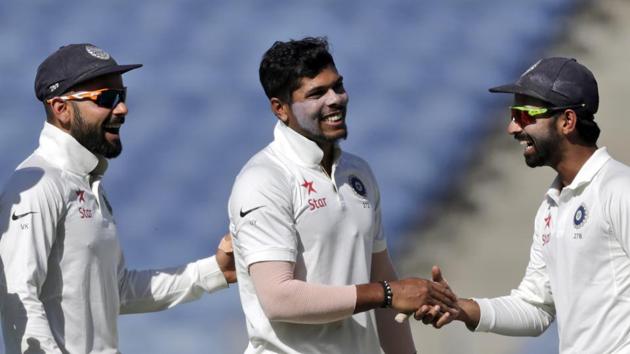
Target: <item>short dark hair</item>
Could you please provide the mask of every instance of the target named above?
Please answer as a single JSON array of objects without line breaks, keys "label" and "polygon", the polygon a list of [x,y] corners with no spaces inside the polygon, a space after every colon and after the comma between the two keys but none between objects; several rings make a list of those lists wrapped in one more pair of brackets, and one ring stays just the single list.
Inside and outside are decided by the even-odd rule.
[{"label": "short dark hair", "polygon": [[335,66],[332,56],[329,51],[328,42],[326,37],[307,37],[300,40],[290,40],[286,42],[276,41],[264,54],[259,67],[259,79],[268,98],[276,97],[285,102],[291,102],[291,95],[300,85],[300,80],[305,77],[312,78],[316,76],[324,69],[330,66]]}]

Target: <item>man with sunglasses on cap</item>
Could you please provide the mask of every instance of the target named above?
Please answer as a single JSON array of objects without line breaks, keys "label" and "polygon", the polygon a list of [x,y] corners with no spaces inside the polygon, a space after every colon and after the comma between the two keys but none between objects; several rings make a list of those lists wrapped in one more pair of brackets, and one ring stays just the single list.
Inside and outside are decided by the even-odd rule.
[{"label": "man with sunglasses on cap", "polygon": [[423,319],[438,328],[454,319],[462,320],[470,330],[517,336],[539,336],[556,317],[558,321],[559,353],[630,353],[630,168],[612,158],[605,147],[598,148],[596,144],[600,131],[593,119],[599,104],[597,83],[591,71],[573,59],[555,57],[540,60],[523,74],[515,83],[493,88],[489,91],[514,94],[514,104],[511,108],[511,118],[507,130],[522,146],[526,164],[531,167],[548,166],[558,172],[536,213],[529,265],[521,284],[507,296],[489,299],[461,299],[457,302],[462,311],[454,318],[447,316]]},{"label": "man with sunglasses on cap", "polygon": [[16,169],[5,188],[0,200],[0,256],[4,273],[0,281],[0,308],[6,353],[118,353],[117,318],[119,314],[157,311],[198,298],[204,293],[227,287],[228,282],[235,282],[235,275],[230,240],[224,240],[216,255],[183,266],[156,270],[127,270],[118,240],[116,224],[101,181],[108,165],[107,159],[118,157],[122,149],[119,132],[128,111],[122,74],[142,65],[120,65],[105,51],[90,44],[72,44],[55,51],[39,66],[35,81],[35,94],[43,102],[47,118],[40,136],[39,147]]}]

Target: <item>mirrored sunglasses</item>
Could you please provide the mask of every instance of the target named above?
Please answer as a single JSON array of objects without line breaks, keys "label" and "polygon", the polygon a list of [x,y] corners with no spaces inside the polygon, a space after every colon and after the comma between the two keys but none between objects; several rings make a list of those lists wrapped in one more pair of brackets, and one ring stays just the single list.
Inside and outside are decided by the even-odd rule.
[{"label": "mirrored sunglasses", "polygon": [[110,109],[115,108],[120,103],[126,101],[126,92],[127,88],[126,87],[122,89],[113,89],[107,88],[91,91],[83,91],[67,95],[54,97],[45,102],[50,103],[57,99],[65,101],[74,100],[83,100],[88,99],[94,101],[98,106]]},{"label": "mirrored sunglasses", "polygon": [[527,105],[521,106],[510,106],[511,116],[511,120],[518,124],[522,128],[528,125],[535,123],[537,118],[547,118],[551,117],[553,113],[564,110],[569,109],[575,109],[585,107],[584,103],[579,105],[564,106],[554,107],[540,107]]}]

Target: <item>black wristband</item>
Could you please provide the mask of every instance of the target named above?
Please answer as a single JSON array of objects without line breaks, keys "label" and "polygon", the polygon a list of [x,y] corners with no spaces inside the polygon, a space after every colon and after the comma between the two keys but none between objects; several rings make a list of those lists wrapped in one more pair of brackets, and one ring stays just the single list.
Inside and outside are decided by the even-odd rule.
[{"label": "black wristband", "polygon": [[388,281],[384,280],[380,282],[384,291],[384,297],[383,304],[380,306],[383,308],[389,308],[392,306],[393,294],[392,289]]}]

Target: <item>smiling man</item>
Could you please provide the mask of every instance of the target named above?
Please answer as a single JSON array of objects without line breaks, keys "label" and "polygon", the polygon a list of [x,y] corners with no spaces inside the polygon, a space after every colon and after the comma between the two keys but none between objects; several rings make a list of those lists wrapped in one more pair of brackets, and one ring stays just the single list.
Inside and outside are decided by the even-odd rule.
[{"label": "smiling man", "polygon": [[555,318],[558,322],[560,353],[629,353],[630,347],[630,168],[612,158],[605,147],[596,146],[600,130],[594,119],[599,105],[598,85],[591,71],[574,59],[555,57],[540,60],[523,74],[515,83],[492,88],[491,92],[514,94],[514,104],[510,107],[511,119],[506,130],[523,146],[523,154],[526,164],[531,167],[548,166],[558,172],[536,213],[529,264],[520,285],[507,296],[489,299],[459,299],[461,310],[457,317],[435,317],[432,322],[438,327],[454,319],[461,320],[472,330],[519,336],[539,336]]},{"label": "smiling man", "polygon": [[128,111],[122,74],[142,65],[120,65],[105,51],[90,44],[72,44],[61,48],[51,55],[39,66],[35,81],[36,97],[45,104],[46,118],[37,150],[17,167],[0,197],[0,271],[0,308],[6,353],[118,353],[117,318],[119,314],[157,311],[199,298],[203,293],[223,288],[236,280],[229,238],[225,240],[216,255],[180,267],[139,271],[127,270],[119,243],[112,207],[107,200],[102,181],[109,160],[122,152],[120,131]]},{"label": "smiling man", "polygon": [[381,347],[388,353],[415,353],[408,323],[394,322],[396,312],[422,314],[426,311],[447,311],[453,304],[453,294],[441,284],[418,278],[398,280],[388,254],[382,227],[379,190],[368,164],[358,157],[341,150],[338,142],[347,137],[346,113],[348,96],[328,48],[327,41],[321,37],[277,42],[264,54],[259,70],[260,80],[270,103],[271,110],[278,119],[273,142],[249,160],[236,179],[229,202],[230,226],[233,237],[242,304],[247,321],[249,338],[248,353],[381,353]]}]

